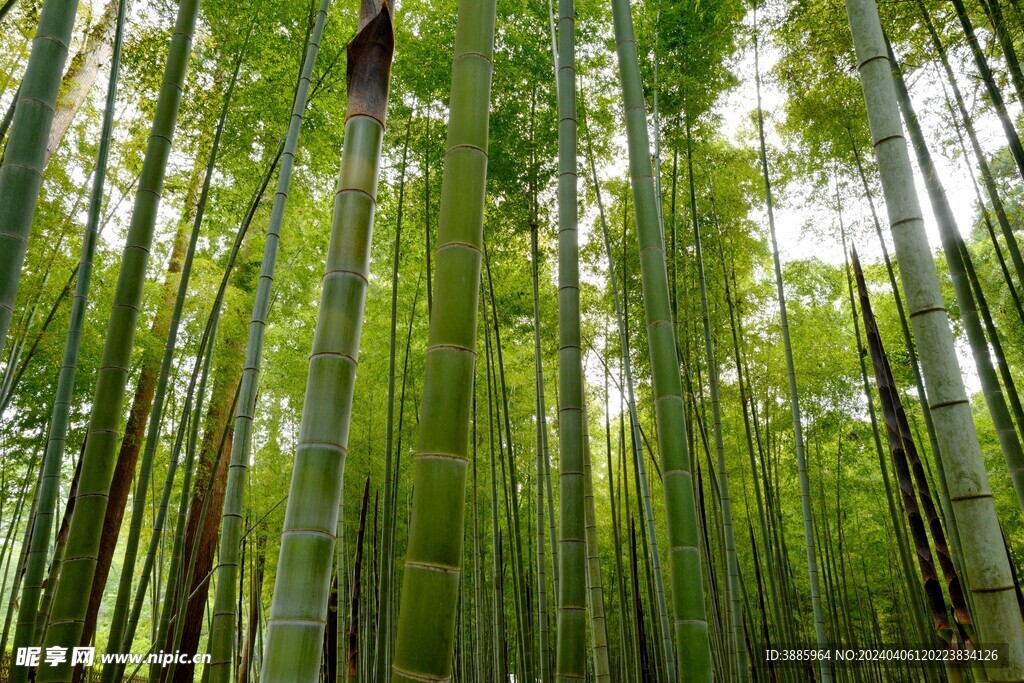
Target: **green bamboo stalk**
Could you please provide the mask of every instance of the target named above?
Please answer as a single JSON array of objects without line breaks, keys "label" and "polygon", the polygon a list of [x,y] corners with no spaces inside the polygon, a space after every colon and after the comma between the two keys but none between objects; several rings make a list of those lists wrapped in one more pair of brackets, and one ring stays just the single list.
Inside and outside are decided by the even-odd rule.
[{"label": "green bamboo stalk", "polygon": [[[550,569],[552,574],[553,595],[557,596],[560,585],[558,570],[558,548],[555,515],[554,510],[554,500],[551,471],[551,460],[546,430],[544,440],[546,452],[543,463],[544,475],[545,500],[547,512],[546,518],[548,529],[548,536],[551,559]],[[553,667],[553,651],[551,654],[549,665]]]},{"label": "green bamboo stalk", "polygon": [[1014,43],[1013,38],[1007,29],[1000,3],[989,0],[981,0],[980,3],[991,25],[1003,54],[1004,62],[1019,103],[1024,104],[1024,79]]},{"label": "green bamboo stalk", "polygon": [[425,119],[424,148],[423,166],[424,170],[424,249],[426,276],[426,297],[428,320],[433,307],[433,276],[431,238],[431,196],[430,192],[431,186],[430,177],[431,145],[432,141],[431,132],[431,120],[430,101],[428,101]]},{"label": "green bamboo stalk", "polygon": [[[770,596],[772,615],[777,628],[784,639],[788,631],[786,622],[782,617],[780,602],[781,589],[779,584],[773,545],[770,540],[768,516],[765,511],[765,497],[763,493],[756,460],[750,409],[751,403],[748,399],[748,388],[749,378],[745,378],[744,365],[740,349],[741,323],[739,322],[726,264],[723,242],[724,233],[720,232],[719,247],[719,255],[722,269],[726,301],[729,316],[733,350],[748,454],[757,508],[760,531],[768,579],[772,589]],[[765,611],[766,630],[769,615]]]},{"label": "green bamboo stalk", "polygon": [[496,300],[488,252],[485,245],[484,252],[484,263],[486,271],[491,309],[491,321],[494,332],[494,346],[497,363],[497,377],[500,384],[500,407],[499,420],[503,417],[506,449],[502,449],[502,440],[498,441],[499,453],[506,457],[502,458],[503,491],[505,495],[506,519],[512,546],[511,557],[517,628],[516,635],[523,674],[532,678],[534,670],[530,613],[531,609],[528,591],[529,583],[525,575],[526,565],[523,559],[521,533],[518,513],[520,509],[509,403],[504,360]]},{"label": "green bamboo stalk", "polygon": [[[493,620],[492,667],[495,683],[503,683],[508,679],[507,666],[503,657],[503,650],[505,646],[504,623],[503,574],[502,576],[500,534],[498,522],[498,501],[496,483],[497,479],[496,468],[494,412],[495,401],[492,392],[492,372],[493,366],[491,352],[490,327],[484,323],[485,341],[485,368],[486,372],[489,448],[491,505],[490,510],[493,552],[492,559],[494,610]],[[487,306],[486,297],[482,297],[485,321],[487,316]]]},{"label": "green bamboo stalk", "polygon": [[[644,582],[649,591],[650,605],[649,613],[656,627],[650,629],[652,641],[661,643],[660,656],[655,656],[656,669],[662,670],[664,661],[672,659],[672,638],[657,536],[654,521],[649,479],[641,445],[644,438],[642,432],[636,406],[635,386],[633,381],[629,339],[629,293],[626,272],[626,245],[628,237],[627,218],[629,202],[623,201],[622,294],[621,305],[618,309],[620,348],[628,399],[633,473],[637,488],[637,511],[643,522],[640,526],[644,567],[648,567],[648,552],[653,570],[653,586],[648,582]],[[606,251],[608,255],[610,274],[615,273],[606,227],[604,231]],[[636,612],[642,619],[644,612],[641,604],[637,604]],[[617,299],[618,289],[613,287],[613,302]],[[658,621],[654,622],[653,613],[656,605]],[[594,156],[591,148],[590,152],[593,175]],[[644,659],[643,671],[649,670]],[[642,600],[638,593],[634,600]],[[627,495],[626,509],[630,508]],[[614,279],[610,277],[610,284],[614,284]],[[645,649],[644,656],[648,655]]]},{"label": "green bamboo stalk", "polygon": [[[234,71],[225,94],[194,218],[188,245],[181,268],[178,289],[172,310],[147,431],[145,444],[132,509],[132,515],[111,625],[107,652],[122,652],[130,649],[130,644],[122,641],[132,584],[135,577],[135,568],[147,493],[162,422],[167,388],[173,363],[181,317],[188,288],[195,253],[226,119],[244,53],[244,47],[235,60]],[[104,675],[109,682],[116,667],[105,667]],[[206,350],[212,349],[211,341]],[[194,425],[198,429],[198,419]]]},{"label": "green bamboo stalk", "polygon": [[[135,598],[118,644],[133,642],[152,574],[160,552],[156,578],[153,582],[153,600],[155,604],[162,572],[163,546],[163,531],[187,422],[184,418],[179,424],[169,459],[169,466],[159,504],[153,515],[151,536],[141,573],[135,580]],[[219,287],[200,342],[196,357],[205,358],[215,344],[216,328],[230,276],[243,241],[253,220],[283,152],[284,145],[282,141],[263,178],[260,186],[253,195],[247,212],[240,224],[227,260]],[[195,363],[190,377],[183,405],[182,415],[189,415],[204,363]],[[141,529],[144,519],[144,509],[137,514],[133,511],[132,525]],[[122,675],[124,667],[119,665],[111,674],[115,680]],[[125,609],[119,593],[115,609]],[[115,613],[111,620],[124,619]],[[154,633],[158,620],[152,619]],[[129,530],[130,535],[140,532]],[[141,470],[140,478],[146,472]],[[127,590],[131,590],[130,582]],[[154,607],[154,615],[158,610]]]},{"label": "green bamboo stalk", "polygon": [[[608,475],[608,489],[611,511],[615,563],[616,588],[618,600],[617,618],[619,631],[619,644],[617,673],[620,680],[626,678],[629,665],[633,660],[633,641],[631,624],[626,613],[627,606],[621,548],[622,548],[619,511],[613,466],[613,455],[610,412],[606,407],[605,414],[606,456]],[[605,388],[606,406],[611,405],[608,400],[609,394],[609,375],[607,366],[605,366]]]},{"label": "green bamboo stalk", "polygon": [[585,527],[587,599],[594,671],[594,680],[600,683],[610,683],[611,679],[607,625],[597,532],[588,431],[584,415],[584,517]]},{"label": "green bamboo stalk", "polygon": [[42,637],[48,624],[53,595],[63,558],[71,518],[73,514],[78,482],[81,470],[81,458],[79,456],[69,489],[69,494],[60,526],[55,538],[53,555],[48,572],[44,589],[39,602],[39,608],[36,616],[33,635],[33,642],[38,642]]},{"label": "green bamboo stalk", "polygon": [[945,461],[945,473],[957,525],[965,532],[960,535],[968,584],[972,592],[979,642],[1004,642],[1010,645],[1005,658],[986,669],[992,681],[1024,679],[1024,628],[1016,602],[1009,565],[1001,545],[1002,539],[975,428],[964,388],[934,265],[927,242],[896,101],[896,97],[875,2],[871,0],[847,0],[847,11],[858,57],[862,82],[901,274],[906,290],[908,307],[918,346],[939,442]]},{"label": "green bamboo stalk", "polygon": [[[115,109],[127,0],[119,0],[110,71],[93,187],[83,239],[70,320],[42,465],[40,485],[35,497],[37,501],[37,518],[43,522],[34,526],[27,557],[24,584],[12,649],[33,645],[36,633],[37,609],[42,591],[51,531],[59,492],[60,469],[67,433],[81,338],[81,330],[86,310],[101,211]],[[28,668],[18,667],[11,671],[11,682],[20,683],[27,680]]]},{"label": "green bamboo stalk", "polygon": [[[631,642],[631,658],[628,663],[627,671],[632,671],[632,675],[638,679],[642,674],[641,659],[644,655],[641,646],[641,634],[642,626],[636,618],[638,612],[637,597],[632,580],[632,566],[630,562],[629,567],[629,574],[624,574],[623,581],[624,585],[628,580],[628,588],[626,592],[626,600],[623,604],[623,608],[627,615],[628,636]],[[622,523],[622,538],[627,538],[627,521],[632,534],[632,516],[630,508],[628,467],[626,459],[627,455],[625,420],[620,419],[618,432],[619,452],[619,512],[627,518]],[[624,409],[624,399],[620,404]],[[623,375],[620,369],[620,380]]]},{"label": "green bamboo stalk", "polygon": [[486,629],[483,606],[484,600],[484,584],[483,573],[481,569],[483,550],[481,539],[479,520],[479,504],[477,468],[478,455],[477,450],[477,403],[474,378],[472,434],[473,476],[472,482],[474,551],[473,560],[473,579],[476,634],[474,641],[474,672],[475,680],[481,683],[485,683],[485,654],[487,650],[485,635]]},{"label": "green bamboo stalk", "polygon": [[[761,106],[758,37],[755,18],[754,38],[755,58],[755,81],[757,93],[757,116],[761,167],[765,187],[766,203],[771,240],[777,293],[780,310],[780,322],[786,358],[789,398],[793,422],[794,444],[799,474],[804,532],[816,641],[818,648],[827,648],[827,642],[824,628],[821,598],[818,583],[818,571],[810,495],[810,486],[804,448],[801,412],[797,389],[792,346],[790,338],[782,271],[776,235],[770,177],[767,158],[763,114]],[[832,683],[831,661],[821,659],[818,666],[823,683]]]},{"label": "green bamboo stalk", "polygon": [[[394,467],[396,472],[401,471],[402,439],[402,430],[404,422],[406,389],[409,377],[409,361],[413,328],[417,316],[420,294],[424,279],[422,270],[418,277],[407,324],[405,346],[403,359],[402,382],[399,394],[398,437],[395,449],[396,458]],[[398,519],[397,504],[399,479],[396,475],[393,482],[392,507],[389,513],[393,518]],[[397,592],[393,590],[389,600],[389,608],[394,615],[397,610]],[[393,648],[395,627],[395,620],[391,619],[389,625],[391,633],[389,637],[389,654]],[[395,553],[395,538],[393,534],[390,548],[386,551],[393,557]]]},{"label": "green bamboo stalk", "polygon": [[953,0],[953,5],[971,52],[976,67],[982,79],[990,102],[1001,124],[1011,155],[1014,159],[1019,173],[1024,179],[1024,147],[1008,111],[1001,91],[996,81],[983,49],[980,44],[963,0]]},{"label": "green bamboo stalk", "polygon": [[[721,502],[722,529],[727,571],[726,595],[730,610],[732,630],[726,637],[735,669],[741,681],[749,680],[751,674],[745,644],[743,629],[742,596],[740,592],[739,566],[736,551],[731,502],[728,485],[722,425],[718,369],[712,338],[708,298],[700,231],[693,188],[693,176],[692,155],[688,150],[688,158],[691,192],[691,205],[693,220],[695,253],[697,262],[709,390],[711,403],[714,440],[718,472],[718,492]],[[690,139],[688,126],[687,142],[689,147]]]},{"label": "green bamboo stalk", "polygon": [[540,663],[539,672],[542,683],[551,683],[550,661],[550,647],[548,635],[548,610],[547,601],[544,521],[545,511],[545,488],[544,484],[546,473],[544,464],[548,457],[542,359],[540,337],[538,220],[536,214],[536,197],[534,197],[533,210],[530,223],[531,235],[531,253],[533,301],[533,313],[535,389],[537,488],[536,497],[537,537],[537,559],[538,622]]},{"label": "green bamboo stalk", "polygon": [[4,207],[3,219],[0,223],[0,354],[2,354],[13,314],[23,262],[27,251],[31,225],[42,181],[45,153],[78,6],[78,0],[46,0],[43,5],[22,83],[15,98],[17,102],[0,171],[0,206]]},{"label": "green bamboo stalk", "polygon": [[[654,189],[642,87],[629,0],[613,0],[613,14],[630,152],[630,171],[635,209],[649,347],[652,370],[658,442],[665,495],[670,556],[675,643],[683,675],[688,680],[711,681],[712,669],[704,596],[695,500],[686,435],[685,416],[674,326],[671,316],[665,256],[656,195]],[[666,645],[665,654],[668,680],[675,681],[675,656]]]},{"label": "green bamboo stalk", "polygon": [[[44,639],[44,646],[67,646],[79,643],[90,593],[82,588],[91,585],[95,570],[101,527],[95,523],[105,512],[121,418],[121,413],[148,259],[169,155],[199,8],[199,0],[183,0],[180,4],[138,189],[118,280],[93,401],[76,507],[71,523],[61,575],[54,597],[52,617]],[[67,663],[39,670],[39,681],[70,681],[72,667]]]},{"label": "green bamboo stalk", "polygon": [[342,159],[320,308],[310,365],[293,473],[270,612],[261,680],[269,683],[286,679],[314,681],[319,673],[338,511],[340,503],[361,328],[369,270],[369,256],[394,39],[389,5],[363,0],[359,31],[348,47],[348,107],[344,153]]},{"label": "green bamboo stalk", "polygon": [[556,632],[556,681],[582,680],[586,676],[587,608],[585,502],[585,424],[584,387],[580,333],[580,296],[579,281],[575,38],[575,0],[559,0],[558,35],[558,210],[559,394],[559,564],[560,585]]},{"label": "green bamboo stalk", "polygon": [[394,558],[393,551],[395,518],[390,512],[394,506],[395,482],[399,472],[394,465],[394,422],[397,340],[398,295],[402,224],[409,145],[412,126],[412,112],[407,120],[402,159],[402,169],[400,177],[395,237],[393,249],[391,310],[389,352],[388,388],[386,427],[385,486],[382,550],[383,554],[381,580],[379,588],[378,601],[381,617],[376,633],[374,656],[374,675],[377,683],[387,683],[389,670],[387,655],[391,648],[391,588]]},{"label": "green bamboo stalk", "polygon": [[[13,552],[15,545],[11,543],[5,543],[4,549],[7,550],[6,562],[0,587],[6,587],[7,579],[12,563],[16,563],[15,576],[12,587],[9,592],[7,611],[3,631],[0,637],[0,653],[5,652],[16,605],[20,591],[21,581],[24,575],[22,571],[28,553],[34,520],[36,505],[34,498],[30,503],[29,512],[16,560]],[[11,539],[16,537],[14,530],[18,527],[25,504],[28,500],[27,494],[31,480],[27,473],[22,484],[14,514],[8,526],[6,538]],[[42,472],[36,469],[40,454],[35,453],[29,463],[26,473],[36,472],[35,483],[37,489]]]},{"label": "green bamboo stalk", "polygon": [[[591,137],[584,116],[582,120],[587,147],[587,154],[598,207],[600,220],[608,264],[609,283],[612,290],[615,309],[616,320],[620,334],[620,351],[627,362],[624,336],[622,336],[621,315],[618,289],[615,274],[601,190],[596,168]],[[615,551],[616,562],[616,584],[619,600],[619,608],[618,613],[621,643],[620,662],[620,675],[625,676],[627,662],[632,660],[632,637],[626,631],[627,620],[624,614],[626,607],[623,570],[621,552]],[[614,548],[621,549],[619,522],[613,477],[610,416],[606,406],[605,415],[606,450],[608,469],[609,490],[612,516]],[[605,364],[605,396],[607,402],[609,374],[607,364]]]},{"label": "green bamboo stalk", "polygon": [[241,514],[257,390],[257,380],[261,363],[264,334],[281,232],[303,115],[307,106],[311,79],[330,0],[322,0],[300,73],[287,134],[283,148],[281,166],[266,241],[247,342],[246,360],[235,415],[235,431],[226,488],[213,616],[213,623],[210,633],[210,679],[215,683],[226,683],[230,674],[234,621],[234,598],[238,566],[238,550],[241,533]]},{"label": "green bamboo stalk", "polygon": [[462,547],[470,409],[475,348],[486,171],[486,156],[495,13],[495,0],[476,2],[459,0],[447,151],[443,178],[433,303],[426,361],[407,558],[403,579],[393,671],[399,683],[445,678],[450,675]]}]

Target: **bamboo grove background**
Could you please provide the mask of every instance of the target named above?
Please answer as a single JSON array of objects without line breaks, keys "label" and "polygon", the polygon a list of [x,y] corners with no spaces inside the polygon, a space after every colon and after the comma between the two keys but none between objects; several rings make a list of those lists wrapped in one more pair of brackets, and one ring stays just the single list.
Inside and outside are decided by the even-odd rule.
[{"label": "bamboo grove background", "polygon": [[[1016,0],[665,1],[347,0],[4,0],[0,19],[0,681],[29,681],[30,669],[12,665],[17,648],[92,645],[100,652],[208,652],[208,666],[38,666],[33,680],[314,681],[1024,681],[1024,604],[1017,571],[1024,551],[1024,410],[1016,387],[1024,367],[1024,259],[1021,255],[1024,10]],[[977,646],[1005,643],[999,663],[958,667],[907,663],[770,665],[765,649],[798,647]]]}]

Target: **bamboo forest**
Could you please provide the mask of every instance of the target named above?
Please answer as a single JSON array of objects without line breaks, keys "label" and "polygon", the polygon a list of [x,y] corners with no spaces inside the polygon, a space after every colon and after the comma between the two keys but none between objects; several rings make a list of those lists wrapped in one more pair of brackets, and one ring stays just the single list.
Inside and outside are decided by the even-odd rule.
[{"label": "bamboo forest", "polygon": [[1024,682],[1024,326],[1024,0],[0,0],[0,683],[579,683]]}]

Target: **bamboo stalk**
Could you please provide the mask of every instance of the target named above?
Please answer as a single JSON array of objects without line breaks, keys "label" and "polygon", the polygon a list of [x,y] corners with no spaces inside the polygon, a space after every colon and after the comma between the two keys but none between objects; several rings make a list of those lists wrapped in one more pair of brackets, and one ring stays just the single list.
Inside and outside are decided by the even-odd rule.
[{"label": "bamboo stalk", "polygon": [[[83,324],[91,281],[93,261],[98,235],[98,225],[102,209],[106,172],[116,104],[116,97],[120,68],[127,0],[119,0],[108,84],[93,186],[83,238],[70,319],[41,469],[40,487],[36,494],[38,516],[44,523],[34,526],[27,557],[24,584],[12,649],[28,646],[40,636],[36,623],[52,526],[50,521],[55,515],[59,491],[60,467],[67,436]],[[16,667],[11,670],[11,680],[16,683],[27,680],[28,668]]]},{"label": "bamboo stalk", "polygon": [[[31,225],[42,182],[46,146],[53,119],[79,0],[46,0],[43,5],[22,83],[18,89],[9,138],[0,167],[0,206],[4,206],[4,217],[0,224],[0,353],[2,353],[13,315],[22,267],[27,249]],[[11,8],[9,2],[4,13]]]},{"label": "bamboo stalk", "polygon": [[486,179],[488,117],[493,53],[495,9],[494,0],[479,2],[459,0],[452,81],[448,147],[443,178],[434,289],[419,428],[420,440],[415,467],[411,519],[393,668],[395,681],[403,683],[450,676],[454,638],[455,614],[461,566],[468,442],[482,244],[483,210]]},{"label": "bamboo stalk", "polygon": [[[371,0],[364,0],[359,31],[348,47],[348,112],[346,134],[319,314],[310,363],[295,461],[268,624],[266,652],[260,680],[270,682],[289,677],[313,681],[319,669],[338,513],[340,503],[363,312],[369,273],[369,256],[394,40],[391,15],[386,2],[378,6]],[[367,653],[367,669],[374,661]],[[355,673],[350,658],[349,675]]]},{"label": "bamboo stalk", "polygon": [[659,449],[667,513],[676,653],[670,649],[668,625],[663,623],[666,672],[670,682],[676,679],[676,654],[680,657],[680,667],[687,680],[711,681],[712,676],[695,500],[686,436],[685,415],[677,354],[676,336],[671,314],[663,239],[649,153],[649,144],[637,52],[629,0],[613,0],[613,13],[630,151],[630,170],[635,208],[652,374]]},{"label": "bamboo stalk", "polygon": [[[61,575],[54,597],[52,617],[43,642],[46,647],[77,644],[83,629],[90,594],[82,588],[91,585],[95,571],[101,528],[96,523],[105,513],[121,418],[121,414],[149,253],[179,106],[199,8],[199,0],[183,0],[179,7],[142,171],[118,280],[93,401],[75,511],[70,528]],[[39,670],[39,681],[70,681],[72,668],[68,662]]]},{"label": "bamboo stalk", "polygon": [[858,58],[871,129],[876,148],[901,275],[906,287],[908,307],[918,346],[939,442],[945,460],[945,474],[956,522],[964,532],[960,535],[968,583],[972,593],[980,642],[1008,642],[1007,656],[986,670],[992,680],[1016,680],[1024,678],[1024,627],[1016,603],[1009,566],[1002,548],[1000,531],[969,404],[967,400],[930,250],[927,243],[905,142],[902,133],[894,86],[875,3],[871,0],[847,0],[847,10]]}]

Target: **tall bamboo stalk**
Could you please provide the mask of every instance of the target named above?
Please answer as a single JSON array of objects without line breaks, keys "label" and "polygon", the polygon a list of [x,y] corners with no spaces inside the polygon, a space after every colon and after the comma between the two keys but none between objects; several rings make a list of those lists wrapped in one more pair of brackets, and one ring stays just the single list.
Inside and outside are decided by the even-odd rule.
[{"label": "tall bamboo stalk", "polygon": [[[96,523],[105,513],[121,419],[121,413],[150,249],[188,63],[199,9],[199,0],[183,0],[179,6],[140,180],[117,284],[93,401],[75,511],[71,523],[60,579],[54,597],[51,620],[44,639],[45,647],[78,644],[84,625],[90,593],[82,588],[91,585],[95,571],[101,528]],[[39,670],[39,681],[70,681],[72,667],[67,663]]]},{"label": "tall bamboo stalk", "polygon": [[391,586],[393,575],[394,516],[390,513],[395,503],[395,480],[399,474],[394,465],[394,420],[396,374],[398,293],[402,224],[409,145],[412,127],[412,112],[407,119],[402,158],[402,169],[400,177],[395,237],[393,251],[391,316],[390,329],[387,413],[386,422],[385,485],[382,547],[383,551],[381,578],[378,600],[381,617],[379,627],[376,633],[374,659],[374,675],[377,683],[385,683],[388,679],[389,668],[387,663],[391,645]]},{"label": "tall bamboo stalk", "polygon": [[750,670],[743,631],[742,597],[740,593],[739,567],[734,535],[731,499],[729,492],[722,424],[718,369],[712,337],[709,306],[700,231],[693,188],[692,154],[688,154],[695,251],[697,263],[709,389],[712,411],[714,442],[718,470],[717,477],[720,500],[727,574],[726,592],[731,620],[731,632],[725,635],[730,648],[729,653],[741,681],[750,679]]},{"label": "tall bamboo stalk", "polygon": [[498,314],[498,310],[488,252],[485,245],[483,255],[487,278],[489,299],[491,304],[491,321],[494,332],[494,347],[497,364],[497,379],[500,383],[500,407],[499,414],[503,419],[505,437],[503,450],[501,438],[498,439],[499,453],[505,453],[502,461],[503,491],[505,495],[506,518],[512,549],[511,553],[515,611],[517,626],[516,636],[523,675],[532,676],[534,668],[530,612],[529,582],[526,576],[528,568],[523,558],[521,529],[519,521],[519,488],[515,463],[508,388]]},{"label": "tall bamboo stalk", "polygon": [[369,274],[369,258],[381,151],[395,38],[387,1],[363,0],[359,31],[348,47],[348,107],[345,141],[320,306],[308,377],[269,621],[261,680],[270,683],[288,678],[313,682],[318,675],[331,577],[334,541],[341,494],[364,305]]},{"label": "tall bamboo stalk", "polygon": [[945,476],[957,524],[965,532],[960,535],[968,581],[972,593],[980,642],[1008,642],[1007,656],[986,670],[992,681],[1024,679],[1024,627],[1015,600],[1012,577],[1006,556],[969,403],[966,396],[932,257],[928,246],[899,115],[894,85],[874,0],[847,0],[846,6],[858,58],[869,121],[879,163],[899,266],[907,295],[908,307],[919,350],[940,447],[945,460]]},{"label": "tall bamboo stalk", "polygon": [[980,0],[980,4],[989,20],[1003,54],[1003,58],[1018,101],[1024,105],[1024,79],[1014,43],[1003,14],[1001,4],[991,0]]},{"label": "tall bamboo stalk", "polygon": [[487,143],[495,13],[495,0],[459,0],[455,42],[447,148],[443,178],[434,289],[419,428],[419,445],[416,459],[409,540],[398,619],[398,629],[393,668],[395,681],[410,682],[450,677],[462,550],[468,441],[475,354],[487,160]]},{"label": "tall bamboo stalk", "polygon": [[[901,491],[904,508],[914,542],[927,603],[935,627],[941,637],[948,641],[952,630],[935,567],[925,525],[915,492],[909,461],[911,452],[915,447],[906,424],[906,417],[894,383],[892,373],[871,308],[866,285],[860,263],[854,250],[852,258],[871,357],[886,425],[890,449]],[[918,492],[924,505],[931,506],[930,496],[923,490]],[[951,588],[951,593],[961,590],[957,581]],[[948,551],[944,557],[948,563]],[[940,561],[944,558],[940,550]]]},{"label": "tall bamboo stalk", "polygon": [[[771,542],[769,531],[769,517],[765,511],[765,496],[763,492],[756,459],[750,408],[752,404],[748,399],[748,384],[749,378],[745,378],[744,365],[740,349],[740,341],[742,324],[738,319],[734,298],[729,282],[730,278],[726,266],[723,242],[724,232],[719,239],[719,256],[721,261],[726,301],[728,311],[741,408],[744,421],[744,429],[757,509],[758,518],[768,580],[772,588],[770,597],[773,619],[784,640],[788,632],[787,623],[783,618],[780,602],[781,591],[776,564],[774,548]],[[768,613],[764,612],[765,628],[768,632]]]},{"label": "tall bamboo stalk", "polygon": [[546,475],[545,462],[548,457],[542,359],[540,337],[538,222],[536,215],[536,200],[534,200],[534,209],[530,224],[531,240],[532,287],[533,291],[535,388],[537,489],[536,496],[537,540],[537,573],[539,650],[541,683],[550,683],[551,678],[550,663],[550,649],[548,633],[548,612],[547,601],[544,522],[545,512],[545,488],[544,483]]},{"label": "tall bamboo stalk", "polygon": [[584,509],[586,556],[587,604],[589,618],[594,674],[594,680],[600,683],[611,683],[611,674],[609,656],[609,643],[598,539],[596,514],[594,500],[589,442],[586,420],[584,426]]},{"label": "tall bamboo stalk", "polygon": [[943,186],[939,178],[913,105],[900,67],[886,38],[887,54],[892,66],[893,80],[899,105],[903,115],[939,229],[942,243],[956,298],[970,345],[988,409],[1016,494],[1019,507],[1024,511],[1024,451],[1010,415],[1008,406],[993,365],[987,341],[978,313],[977,304],[966,271],[965,261],[970,260],[970,255],[960,249],[959,232]]},{"label": "tall bamboo stalk", "polygon": [[[854,291],[853,276],[847,255],[848,251],[847,238],[840,203],[839,210],[839,220],[842,246],[844,253],[848,294],[858,354],[861,378],[871,426],[873,439],[885,490],[889,515],[897,541],[897,550],[907,587],[912,596],[918,596],[916,589],[917,581],[912,581],[916,590],[910,590],[910,584],[915,576],[904,528],[893,493],[893,489],[889,472],[882,445],[874,403],[871,392],[867,371],[866,350],[863,345]],[[919,607],[920,600],[913,600],[912,617],[918,636],[924,638],[928,631]],[[839,189],[837,183],[837,200],[839,200]]]},{"label": "tall bamboo stalk", "polygon": [[[43,523],[34,526],[28,552],[24,583],[17,625],[12,646],[14,650],[30,645],[36,630],[37,610],[42,589],[51,529],[59,492],[60,467],[67,435],[81,338],[81,332],[87,306],[94,257],[102,208],[107,165],[115,112],[127,0],[118,0],[116,28],[94,180],[77,273],[77,279],[54,404],[47,435],[47,441],[41,467],[40,487],[36,494],[37,516]],[[27,680],[28,668],[16,667],[11,670],[11,680],[17,683]]]},{"label": "tall bamboo stalk", "polygon": [[[786,358],[789,400],[792,415],[794,444],[799,476],[804,532],[816,643],[819,648],[827,648],[823,610],[818,580],[818,563],[815,548],[814,528],[811,505],[809,476],[804,449],[804,439],[802,431],[802,420],[788,320],[782,270],[776,234],[770,176],[767,157],[763,116],[761,103],[758,36],[755,13],[754,39],[755,61],[755,82],[757,94],[757,117],[761,167],[765,188],[766,203],[771,241],[781,330]],[[829,660],[822,659],[817,663],[823,683],[830,683],[832,679],[831,664]]]},{"label": "tall bamboo stalk", "polygon": [[[492,579],[494,604],[493,619],[492,656],[492,672],[496,683],[504,683],[507,679],[507,664],[503,655],[505,646],[503,582],[501,546],[501,538],[498,520],[498,507],[495,438],[494,408],[496,401],[492,392],[492,382],[493,368],[490,337],[490,327],[484,323],[485,349],[485,367],[487,387],[487,399],[491,501],[490,510],[492,541]],[[486,297],[482,297],[484,316],[486,320],[487,310]]]},{"label": "tall bamboo stalk", "polygon": [[[609,277],[609,285],[612,291],[616,325],[619,339],[619,348],[624,378],[620,384],[624,382],[630,429],[634,468],[639,471],[638,483],[641,511],[644,522],[641,531],[650,539],[649,548],[652,559],[657,608],[665,639],[662,643],[664,655],[672,652],[672,642],[661,565],[646,467],[639,445],[642,439],[637,411],[628,336],[628,303],[625,274],[625,262],[623,258],[621,291],[616,275],[616,268],[601,194],[591,136],[584,116],[582,120],[586,139],[589,161],[598,207]],[[623,249],[625,249],[626,229],[626,213],[628,201],[624,201],[623,226]]]},{"label": "tall bamboo stalk", "polygon": [[[711,681],[712,670],[699,545],[698,523],[686,436],[685,415],[674,325],[672,320],[663,239],[649,153],[649,143],[635,38],[629,0],[613,0],[613,14],[630,152],[630,171],[635,209],[649,347],[652,370],[658,442],[665,495],[671,569],[675,643],[683,675],[688,680]],[[668,680],[675,680],[675,657],[666,643],[665,654]]]},{"label": "tall bamboo stalk", "polygon": [[[168,471],[158,507],[151,522],[152,530],[149,544],[141,572],[134,579],[135,597],[131,606],[120,642],[133,642],[147,592],[155,567],[157,575],[153,581],[153,601],[160,590],[160,581],[162,569],[163,531],[174,479],[187,421],[183,418],[176,431],[176,437],[170,453]],[[243,241],[253,220],[279,161],[284,147],[283,140],[278,148],[250,202],[249,207],[238,228],[222,277],[196,356],[204,359],[211,351],[216,339],[216,330],[230,276]],[[204,364],[198,361],[194,366],[187,386],[182,415],[190,413]],[[146,514],[144,509],[136,515],[133,510],[132,526],[138,528],[129,531],[130,536],[139,534]],[[113,675],[115,681],[124,667],[120,666],[110,673],[103,676]],[[114,610],[124,608],[119,594]],[[157,620],[152,619],[155,633]],[[114,614],[112,621],[122,618]],[[160,553],[158,566],[158,548]],[[132,586],[129,582],[129,594]]]},{"label": "tall bamboo stalk", "polygon": [[[125,620],[135,574],[135,567],[148,487],[162,424],[164,406],[185,298],[187,293],[195,253],[225,123],[245,51],[244,46],[236,58],[233,72],[225,94],[195,215],[187,249],[181,268],[178,289],[170,316],[166,340],[147,431],[145,445],[132,508],[132,517],[122,565],[116,604],[112,618],[107,652],[127,651],[131,646],[122,642]],[[108,682],[113,680],[112,673],[118,667],[106,667],[103,674]],[[207,338],[207,352],[213,349],[212,339]],[[253,23],[247,36],[246,45],[254,27]]]},{"label": "tall bamboo stalk", "polygon": [[0,222],[0,354],[2,354],[13,314],[23,262],[27,251],[30,229],[41,185],[47,145],[79,0],[46,0],[43,5],[22,83],[17,93],[9,140],[4,150],[0,174],[0,206],[4,207],[3,218]]},{"label": "tall bamboo stalk", "polygon": [[577,146],[575,40],[575,0],[559,0],[558,35],[558,211],[559,393],[559,568],[560,584],[556,633],[556,681],[569,681],[584,678],[587,670],[586,657],[587,603],[585,510],[585,416],[580,327],[580,295],[579,282]]}]

